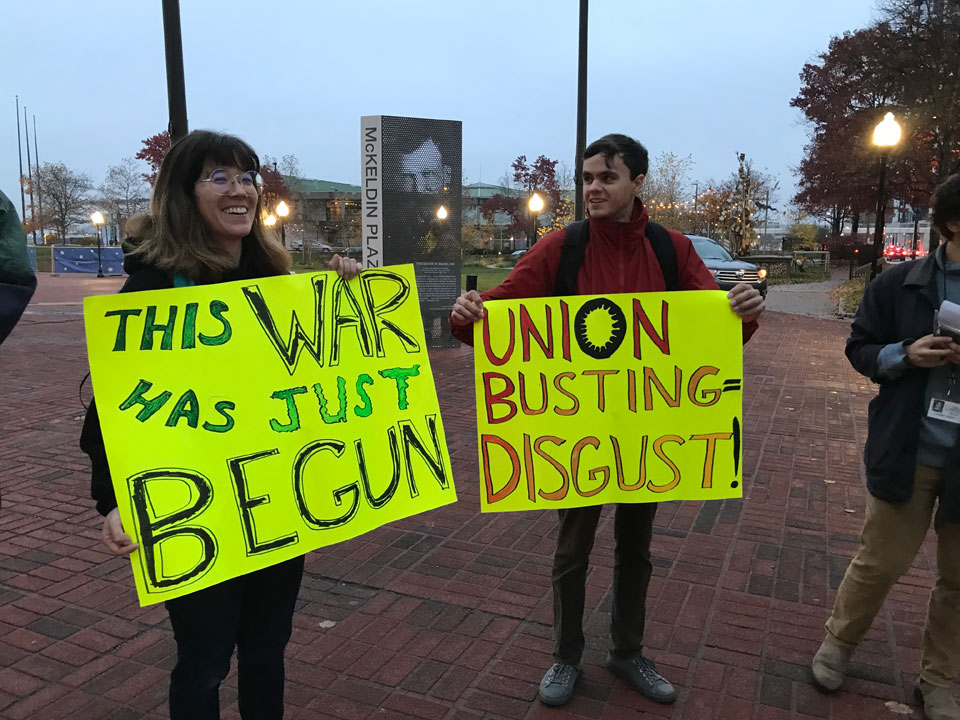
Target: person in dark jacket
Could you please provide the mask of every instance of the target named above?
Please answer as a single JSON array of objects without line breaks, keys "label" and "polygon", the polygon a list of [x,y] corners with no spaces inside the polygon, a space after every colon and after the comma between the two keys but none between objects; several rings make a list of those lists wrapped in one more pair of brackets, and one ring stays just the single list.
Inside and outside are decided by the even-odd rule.
[{"label": "person in dark jacket", "polygon": [[[654,248],[646,233],[648,216],[639,196],[648,167],[648,153],[640,143],[624,135],[615,134],[602,137],[585,149],[583,168],[583,195],[589,218],[589,239],[576,281],[577,294],[603,294],[665,291],[666,282]],[[649,699],[666,704],[675,701],[675,690],[642,652],[647,588],[652,572],[650,549],[656,504],[626,503],[617,505],[614,531],[615,539],[614,598],[611,622],[613,648],[607,658],[607,667]],[[585,643],[582,627],[587,569],[602,506],[559,509],[559,533],[553,569],[555,660],[540,684],[539,697],[542,703],[556,707],[569,701],[582,671],[581,659]],[[483,319],[483,300],[554,296],[565,229],[545,235],[524,255],[502,285],[481,294],[471,290],[459,296],[450,314],[451,331],[461,341],[472,345],[473,323]],[[676,256],[678,290],[717,290],[716,283],[685,235],[669,230],[669,238]],[[764,310],[764,300],[757,290],[743,283],[729,293],[732,310],[743,319],[744,340],[757,329],[756,317]]]},{"label": "person in dark jacket", "polygon": [[[120,292],[144,291],[286,274],[290,272],[290,255],[262,223],[260,161],[254,151],[238,137],[196,130],[173,145],[162,162],[153,191],[149,215],[133,219],[127,228],[134,238],[124,262],[129,277]],[[177,645],[177,662],[171,673],[169,704],[171,720],[214,720],[219,718],[219,685],[228,673],[233,652],[237,648],[239,708],[243,719],[280,719],[283,715],[284,651],[292,630],[292,619],[304,565],[302,556],[166,602]],[[92,459],[92,494],[99,512],[105,516],[100,539],[113,554],[126,555],[138,549],[121,525],[96,408],[93,401],[87,412],[81,436],[81,447]],[[343,277],[354,277],[361,269],[356,261],[335,256],[329,266]]]},{"label": "person in dark jacket", "polygon": [[12,203],[5,194],[0,191],[0,344],[4,341],[17,323],[36,289],[36,277],[27,257],[26,237],[19,218]]},{"label": "person in dark jacket", "polygon": [[814,681],[829,692],[841,687],[850,655],[869,629],[893,584],[909,569],[933,521],[938,537],[936,582],[931,595],[916,696],[929,720],[960,720],[960,710],[949,689],[960,669],[960,445],[957,441],[960,424],[960,345],[948,336],[934,333],[934,313],[944,300],[960,303],[960,175],[952,176],[936,189],[932,202],[932,218],[946,242],[926,258],[887,269],[868,286],[856,314],[845,351],[854,369],[879,384],[879,392],[869,406],[868,434],[864,452],[868,494],[860,546],[839,587],[823,643],[812,661]]}]

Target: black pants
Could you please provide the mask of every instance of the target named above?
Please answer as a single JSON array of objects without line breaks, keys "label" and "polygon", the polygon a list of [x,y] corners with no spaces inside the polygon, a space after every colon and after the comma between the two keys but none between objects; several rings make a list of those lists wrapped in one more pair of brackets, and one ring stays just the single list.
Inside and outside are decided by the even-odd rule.
[{"label": "black pants", "polygon": [[[652,572],[650,549],[656,504],[617,504],[615,519],[615,558],[611,631],[614,655],[625,657],[642,652],[647,590]],[[555,662],[579,665],[585,644],[582,626],[584,613],[586,576],[595,534],[603,506],[559,509],[559,533],[552,574],[554,601]]]},{"label": "black pants", "polygon": [[302,577],[304,558],[299,557],[166,602],[177,644],[177,662],[172,672],[169,699],[171,720],[219,720],[219,685],[228,674],[233,651],[237,647],[239,704],[240,714],[244,720],[279,720],[283,716],[284,670],[284,651],[292,631],[292,619]]}]

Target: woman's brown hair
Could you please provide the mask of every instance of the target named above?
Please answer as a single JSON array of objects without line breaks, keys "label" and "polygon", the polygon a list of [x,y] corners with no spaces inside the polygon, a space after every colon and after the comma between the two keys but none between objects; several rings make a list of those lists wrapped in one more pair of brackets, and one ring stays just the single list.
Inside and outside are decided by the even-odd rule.
[{"label": "woman's brown hair", "polygon": [[[195,130],[174,144],[164,158],[159,169],[151,198],[149,214],[132,218],[125,228],[136,246],[129,254],[141,262],[172,274],[181,274],[198,283],[219,282],[236,267],[233,262],[216,244],[198,210],[195,201],[195,186],[207,161],[244,170],[260,170],[260,159],[249,145],[237,137],[205,130]],[[251,231],[242,241],[241,263],[257,276],[279,275],[290,272],[292,260],[275,235],[263,225],[261,201],[259,197]]]}]

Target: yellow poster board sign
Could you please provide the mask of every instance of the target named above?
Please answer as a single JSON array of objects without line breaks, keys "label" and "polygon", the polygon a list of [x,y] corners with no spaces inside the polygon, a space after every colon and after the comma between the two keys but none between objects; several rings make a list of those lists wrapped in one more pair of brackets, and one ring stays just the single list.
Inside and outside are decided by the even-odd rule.
[{"label": "yellow poster board sign", "polygon": [[482,511],[491,512],[589,506],[607,503],[718,499],[742,496],[742,322],[731,310],[726,295],[720,290],[539,298],[484,302],[486,320],[475,324],[475,375]]},{"label": "yellow poster board sign", "polygon": [[347,283],[331,271],[84,299],[87,346],[93,386],[109,464],[123,526],[140,546],[131,557],[139,598],[143,605],[164,601],[365,533],[380,526],[457,500],[425,341],[412,265],[366,271]]}]

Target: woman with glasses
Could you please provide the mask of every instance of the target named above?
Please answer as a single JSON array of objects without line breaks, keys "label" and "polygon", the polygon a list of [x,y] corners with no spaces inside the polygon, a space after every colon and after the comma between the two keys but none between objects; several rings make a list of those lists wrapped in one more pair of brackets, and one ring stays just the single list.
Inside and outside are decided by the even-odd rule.
[{"label": "woman with glasses", "polygon": [[[159,168],[148,215],[132,219],[127,228],[130,235],[124,267],[129,276],[120,292],[142,291],[289,274],[291,257],[262,222],[260,162],[254,151],[239,138],[207,131],[194,131],[171,147]],[[238,654],[239,711],[245,720],[283,717],[284,651],[292,630],[292,620],[305,560],[299,557],[166,602],[177,645],[177,662],[171,674],[169,702],[171,720],[219,718],[219,685],[228,673],[235,646]],[[95,404],[90,404],[79,443],[92,462],[92,495],[104,520],[100,540],[116,555],[128,555],[137,548],[121,526]],[[335,255],[329,267],[348,279],[358,275],[361,266],[354,260]]]}]

